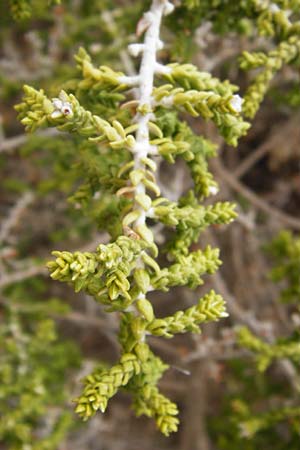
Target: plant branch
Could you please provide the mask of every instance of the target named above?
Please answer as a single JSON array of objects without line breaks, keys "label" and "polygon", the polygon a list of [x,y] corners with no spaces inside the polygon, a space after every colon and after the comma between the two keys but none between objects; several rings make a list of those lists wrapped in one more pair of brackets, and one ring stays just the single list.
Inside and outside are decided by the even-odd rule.
[{"label": "plant branch", "polygon": [[[11,138],[7,138],[1,142],[0,143],[0,153],[4,152],[6,153],[10,153],[12,152],[19,147],[24,144],[29,140],[31,136],[27,134],[21,134]],[[36,133],[37,136],[50,137],[61,135],[62,135],[62,133],[55,129],[48,129],[46,130]]]},{"label": "plant branch", "polygon": [[34,200],[34,196],[32,192],[28,191],[21,196],[11,210],[6,220],[2,224],[0,231],[0,243],[5,242],[9,237],[11,231],[18,223],[23,213],[26,209]]},{"label": "plant branch", "polygon": [[285,213],[284,213],[272,206],[267,203],[259,197],[251,190],[244,185],[223,166],[219,160],[215,160],[212,164],[217,174],[234,190],[242,195],[257,208],[266,213],[272,216],[285,225],[290,227],[295,230],[300,230],[300,220]]}]

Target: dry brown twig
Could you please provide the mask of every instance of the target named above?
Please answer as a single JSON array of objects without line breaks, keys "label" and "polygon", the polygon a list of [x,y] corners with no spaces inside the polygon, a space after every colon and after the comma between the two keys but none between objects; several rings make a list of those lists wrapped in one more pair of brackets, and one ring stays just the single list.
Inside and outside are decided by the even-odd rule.
[{"label": "dry brown twig", "polygon": [[[6,153],[10,153],[17,149],[24,144],[30,139],[30,135],[28,134],[20,134],[20,135],[5,139],[0,142],[0,153],[4,152]],[[35,136],[51,137],[61,135],[65,135],[64,133],[60,132],[55,129],[48,129],[43,131],[35,133]]]},{"label": "dry brown twig", "polygon": [[27,191],[20,197],[16,203],[11,209],[7,218],[3,222],[0,229],[0,243],[7,241],[12,230],[18,223],[22,215],[27,208],[34,200],[34,195],[31,191]]},{"label": "dry brown twig", "polygon": [[264,212],[268,214],[278,221],[279,221],[286,226],[298,231],[300,230],[300,220],[294,217],[282,212],[274,207],[265,202],[261,197],[259,197],[251,190],[242,183],[223,166],[219,159],[215,159],[212,164],[213,168],[220,179],[224,181],[234,190],[239,193],[243,196],[254,206]]},{"label": "dry brown twig", "polygon": [[294,116],[278,127],[278,125],[273,127],[268,138],[255,150],[250,153],[239,165],[233,172],[233,175],[237,178],[241,178],[261,159],[268,153],[270,153],[272,160],[272,164],[275,168],[275,160],[280,164],[292,155],[299,155],[299,132],[300,134],[299,124],[300,118],[298,113]]}]

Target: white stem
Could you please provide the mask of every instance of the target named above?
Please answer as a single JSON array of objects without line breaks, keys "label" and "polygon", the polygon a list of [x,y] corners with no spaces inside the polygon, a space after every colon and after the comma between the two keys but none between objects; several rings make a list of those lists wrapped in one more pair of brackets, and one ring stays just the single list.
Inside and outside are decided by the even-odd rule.
[{"label": "white stem", "polygon": [[122,76],[118,78],[118,80],[121,84],[125,84],[129,86],[137,86],[139,85],[140,77],[138,76]]},{"label": "white stem", "polygon": [[[145,163],[145,159],[150,155],[157,154],[157,150],[150,142],[149,123],[153,118],[151,107],[154,101],[153,96],[154,77],[159,65],[156,60],[156,51],[163,46],[159,38],[159,33],[162,16],[171,12],[173,7],[168,0],[153,0],[150,11],[144,14],[145,37],[143,44],[131,44],[131,54],[138,53],[142,54],[140,69],[137,76],[127,78],[127,81],[137,82],[137,113],[135,117],[135,121],[138,126],[135,137],[135,146],[131,149],[133,156],[134,165],[133,169],[145,171],[148,170]],[[133,227],[137,229],[140,225],[145,225],[148,212],[152,210],[152,206],[146,211],[135,200],[134,209],[139,211],[140,215],[138,219],[134,222]],[[135,186],[135,196],[146,193],[146,187],[142,181]],[[141,258],[139,262],[139,267],[144,267],[144,263]],[[145,333],[140,339],[142,343],[145,339]],[[140,298],[145,298],[145,294],[140,293]],[[149,290],[153,290],[152,286]]]},{"label": "white stem", "polygon": [[[150,112],[153,101],[152,97],[154,77],[157,67],[156,53],[160,43],[159,33],[162,17],[165,11],[167,2],[164,0],[153,0],[150,11],[147,15],[147,20],[149,21],[149,25],[146,31],[144,42],[142,49],[142,58],[139,73],[139,99],[139,108],[147,106]],[[149,137],[149,123],[153,116],[151,112],[146,113],[138,112],[135,118],[138,128],[136,134],[136,143],[133,150],[134,158],[134,169],[145,169],[145,165],[142,160],[148,156],[151,152],[152,148]],[[147,212],[136,203],[136,207],[140,212],[140,216],[135,223],[136,226],[145,224]],[[142,181],[136,187],[136,194],[145,193],[146,189]]]},{"label": "white stem", "polygon": [[156,63],[156,65],[155,70],[156,74],[160,75],[169,74],[172,72],[172,68],[167,66],[160,63]]}]

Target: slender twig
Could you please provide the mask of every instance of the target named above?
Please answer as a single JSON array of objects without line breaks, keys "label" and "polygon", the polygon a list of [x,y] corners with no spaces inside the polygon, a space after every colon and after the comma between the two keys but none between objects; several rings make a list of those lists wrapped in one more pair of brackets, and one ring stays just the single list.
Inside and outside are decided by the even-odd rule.
[{"label": "slender twig", "polygon": [[[27,134],[22,134],[11,138],[7,138],[1,142],[0,143],[0,153],[4,152],[7,153],[13,152],[16,149],[27,142],[27,140],[29,140],[31,136]],[[64,135],[64,133],[62,133],[55,129],[49,129],[45,130],[35,134],[35,136],[51,137],[53,136]]]},{"label": "slender twig", "polygon": [[[250,354],[249,351],[243,350],[236,350],[232,349],[224,350],[224,347],[222,347],[217,351],[210,348],[204,350],[195,351],[190,353],[184,358],[182,362],[186,363],[190,363],[198,360],[211,359],[221,361],[231,360],[247,356]],[[215,347],[219,343],[214,342]]]},{"label": "slender twig", "polygon": [[45,267],[45,262],[42,263],[37,265],[32,265],[27,268],[23,270],[19,270],[19,271],[8,274],[2,275],[0,279],[0,289],[2,289],[10,285],[15,283],[20,282],[38,275],[47,275],[48,273],[47,269]]},{"label": "slender twig", "polygon": [[88,329],[92,327],[98,329],[102,333],[103,333],[108,340],[112,345],[113,348],[119,353],[119,346],[118,341],[116,335],[116,329],[109,323],[105,320],[100,317],[84,314],[77,311],[73,311],[62,315],[54,314],[53,317],[55,319],[62,322],[66,321],[71,323],[81,328]]},{"label": "slender twig", "polygon": [[282,212],[274,207],[265,202],[262,198],[258,197],[255,193],[238,180],[227,170],[222,165],[220,161],[214,160],[213,165],[215,171],[219,176],[222,179],[234,190],[242,195],[257,208],[266,213],[270,215],[285,225],[291,228],[296,230],[300,230],[300,220],[287,214]]},{"label": "slender twig", "polygon": [[[298,145],[299,135],[298,126],[300,118],[299,119],[299,114],[295,114],[292,118],[286,121],[282,124],[280,126],[276,125],[271,129],[271,133],[267,138],[262,145],[261,145],[255,150],[250,153],[240,164],[233,172],[233,174],[236,178],[240,178],[246,173],[262,158],[269,152],[273,152],[277,148],[284,148],[283,153],[282,151],[279,153],[285,155],[287,150],[286,149],[287,142],[289,141],[289,146],[295,147]],[[288,138],[292,137],[293,142]]]},{"label": "slender twig", "polygon": [[254,151],[246,158],[242,161],[240,165],[233,171],[233,175],[237,178],[241,178],[263,157],[270,151],[270,146],[269,142],[267,142],[260,146]]},{"label": "slender twig", "polygon": [[18,200],[10,211],[8,216],[1,226],[0,231],[0,244],[8,239],[12,229],[17,225],[22,215],[26,209],[34,200],[34,196],[32,192],[28,191],[23,194]]}]

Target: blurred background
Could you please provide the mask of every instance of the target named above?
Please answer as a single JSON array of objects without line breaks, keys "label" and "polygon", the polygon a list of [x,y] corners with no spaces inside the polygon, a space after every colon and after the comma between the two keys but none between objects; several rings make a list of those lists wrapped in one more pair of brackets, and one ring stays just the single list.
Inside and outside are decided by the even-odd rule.
[{"label": "blurred background", "polygon": [[[134,417],[127,394],[120,393],[113,398],[105,415],[99,414],[85,424],[74,415],[72,400],[80,391],[82,378],[101,362],[112,364],[118,359],[117,314],[108,314],[89,297],[49,278],[45,265],[54,250],[93,250],[99,243],[108,241],[108,235],[97,222],[98,205],[81,209],[75,193],[81,181],[77,138],[50,130],[26,136],[13,107],[21,100],[24,83],[43,89],[54,98],[63,86],[67,91],[78,77],[74,55],[82,45],[92,56],[95,65],[104,64],[131,74],[138,68],[126,51],[127,45],[135,40],[135,26],[150,1],[65,0],[59,6],[36,0],[31,1],[31,11],[14,8],[19,2],[1,0],[0,37],[0,334],[0,450],[149,450],[158,449],[203,450],[300,450],[299,362],[300,240],[300,118],[299,63],[283,67],[276,76],[247,136],[241,140],[237,149],[226,145],[214,128],[200,119],[187,119],[197,133],[202,134],[218,144],[218,156],[210,160],[210,168],[219,186],[219,191],[209,202],[219,200],[236,202],[239,217],[227,227],[211,227],[200,236],[199,249],[208,243],[221,249],[222,268],[216,274],[205,278],[205,291],[211,287],[222,294],[227,302],[230,318],[204,326],[202,335],[186,335],[167,340],[151,338],[151,346],[171,366],[160,385],[162,391],[179,405],[181,425],[177,433],[168,438],[161,436],[151,419]],[[242,96],[254,74],[242,71],[238,63],[242,51],[262,50],[268,53],[276,44],[276,36],[261,36],[257,31],[257,16],[247,16],[246,2],[201,2],[183,1],[174,15],[166,20],[161,33],[166,44],[161,54],[162,61],[193,62],[198,68],[240,86]],[[235,329],[245,324],[255,336],[267,343],[293,344],[290,358],[274,358],[266,370],[259,370],[257,357],[244,345],[239,345]],[[174,165],[162,164],[159,181],[165,196],[175,200],[190,188],[190,180],[185,165],[180,161]],[[179,288],[152,298],[158,316],[191,306],[202,294],[201,288],[195,291]],[[111,99],[103,96],[100,107],[109,108]]]}]

